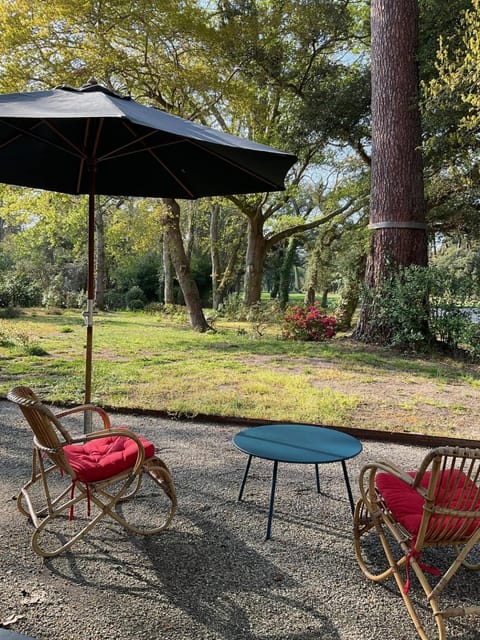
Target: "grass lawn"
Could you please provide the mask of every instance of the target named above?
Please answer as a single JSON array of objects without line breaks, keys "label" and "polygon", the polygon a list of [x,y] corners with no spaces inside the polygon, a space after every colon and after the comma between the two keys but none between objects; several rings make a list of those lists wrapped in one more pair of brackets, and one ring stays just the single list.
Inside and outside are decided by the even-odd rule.
[{"label": "grass lawn", "polygon": [[[438,357],[415,357],[355,343],[343,335],[325,343],[297,343],[280,339],[280,327],[271,327],[261,338],[246,324],[216,323],[217,333],[198,334],[179,321],[142,313],[117,312],[96,314],[94,335],[93,399],[95,403],[119,407],[163,410],[175,415],[209,414],[344,426],[369,427],[394,431],[408,431],[480,439],[480,370],[478,366]],[[20,318],[0,320],[0,395],[16,384],[31,385],[44,399],[55,402],[83,402],[85,328],[79,312],[67,311],[57,316],[38,310],[28,310]]]}]

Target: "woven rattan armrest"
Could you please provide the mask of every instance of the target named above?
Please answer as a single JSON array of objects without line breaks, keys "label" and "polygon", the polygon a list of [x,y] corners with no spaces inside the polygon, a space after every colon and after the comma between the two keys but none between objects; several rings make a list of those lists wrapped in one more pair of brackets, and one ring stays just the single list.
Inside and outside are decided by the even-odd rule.
[{"label": "woven rattan armrest", "polygon": [[105,429],[111,429],[111,424],[110,419],[107,413],[100,407],[93,405],[88,404],[86,405],[82,405],[71,408],[55,414],[55,416],[57,419],[65,417],[73,414],[82,412],[91,411],[96,412],[102,419]]}]

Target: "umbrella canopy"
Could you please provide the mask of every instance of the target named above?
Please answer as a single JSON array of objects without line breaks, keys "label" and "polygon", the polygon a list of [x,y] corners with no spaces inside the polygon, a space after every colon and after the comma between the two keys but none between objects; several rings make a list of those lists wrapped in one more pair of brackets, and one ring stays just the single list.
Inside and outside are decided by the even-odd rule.
[{"label": "umbrella canopy", "polygon": [[207,196],[282,190],[286,173],[296,159],[293,155],[212,129],[141,104],[128,97],[121,97],[97,84],[91,84],[79,89],[64,87],[47,91],[0,95],[0,182],[73,194],[87,194],[91,192],[91,170],[95,168],[95,192],[103,195],[166,197],[189,199]]},{"label": "umbrella canopy", "polygon": [[53,90],[0,95],[0,182],[4,183],[72,194],[89,194],[86,379],[85,384],[85,402],[90,402],[91,386],[94,286],[94,194],[192,199],[204,196],[237,194],[283,190],[285,175],[296,160],[294,155],[221,132],[140,104],[129,97],[122,97],[91,81],[79,90],[64,86]]}]

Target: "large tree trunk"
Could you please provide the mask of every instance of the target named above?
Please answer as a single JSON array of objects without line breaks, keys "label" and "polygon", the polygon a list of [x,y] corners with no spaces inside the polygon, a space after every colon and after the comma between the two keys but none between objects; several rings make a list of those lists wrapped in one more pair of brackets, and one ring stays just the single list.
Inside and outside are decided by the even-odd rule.
[{"label": "large tree trunk", "polygon": [[237,267],[240,260],[239,256],[244,240],[244,233],[240,231],[233,245],[231,246],[229,258],[220,281],[218,284],[216,294],[216,303],[218,307],[229,293],[240,289],[239,283],[241,279],[243,271]]},{"label": "large tree trunk", "polygon": [[210,214],[210,244],[211,266],[212,299],[212,305],[213,309],[218,309],[219,304],[218,293],[218,281],[220,270],[220,255],[218,245],[218,215],[220,207],[216,203],[212,208]]},{"label": "large tree trunk", "polygon": [[246,269],[245,273],[244,296],[244,302],[246,306],[251,306],[259,302],[261,297],[263,272],[266,254],[266,240],[263,233],[263,220],[260,209],[255,215],[248,218],[247,237]]},{"label": "large tree trunk", "polygon": [[282,309],[285,309],[289,300],[290,282],[293,264],[298,244],[298,238],[294,236],[290,238],[288,244],[280,271],[279,292],[280,305]]},{"label": "large tree trunk", "polygon": [[315,304],[316,294],[315,288],[311,285],[309,285],[305,293],[304,302],[305,304],[309,305],[313,305]]},{"label": "large tree trunk", "polygon": [[164,304],[174,304],[175,302],[174,292],[173,271],[169,248],[168,234],[165,232],[162,239],[163,261],[163,298]]},{"label": "large tree trunk", "polygon": [[187,208],[187,216],[186,225],[184,225],[184,232],[185,240],[184,244],[185,252],[189,265],[191,260],[195,238],[194,209],[190,201]]},{"label": "large tree trunk", "polygon": [[95,280],[96,284],[95,295],[95,303],[98,309],[105,310],[106,269],[105,241],[104,208],[96,197],[97,201],[95,210],[96,246],[96,276]]},{"label": "large tree trunk", "polygon": [[203,314],[199,292],[196,283],[191,274],[190,269],[186,255],[180,230],[180,207],[174,199],[166,198],[162,200],[166,206],[168,213],[163,221],[168,238],[170,254],[183,295],[187,309],[191,326],[198,331],[203,332],[210,328]]},{"label": "large tree trunk", "polygon": [[352,326],[352,320],[360,299],[361,289],[361,283],[365,276],[366,256],[362,254],[355,262],[353,271],[348,278],[344,282],[340,290],[340,294],[339,309],[341,312],[337,314],[337,326],[338,330],[345,331],[350,330]]},{"label": "large tree trunk", "polygon": [[[400,268],[412,265],[427,265],[427,244],[421,148],[421,129],[418,105],[418,72],[416,60],[418,33],[418,9],[417,0],[371,0],[372,51],[372,157],[370,225],[372,232],[370,251],[367,262],[365,281],[367,289],[376,290],[388,276]],[[375,307],[366,303],[362,307],[354,337],[362,340],[379,339],[375,326]]]}]

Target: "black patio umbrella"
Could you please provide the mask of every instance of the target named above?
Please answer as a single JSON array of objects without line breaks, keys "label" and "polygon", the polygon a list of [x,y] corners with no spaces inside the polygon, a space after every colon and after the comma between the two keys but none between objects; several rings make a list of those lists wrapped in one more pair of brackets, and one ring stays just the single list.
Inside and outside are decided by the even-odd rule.
[{"label": "black patio umbrella", "polygon": [[296,160],[295,156],[264,145],[224,133],[140,104],[129,97],[119,96],[93,81],[79,89],[63,86],[52,90],[0,95],[0,182],[72,194],[89,194],[89,212],[85,402],[91,402],[94,282],[94,194],[192,199],[207,196],[276,191],[284,189],[284,176]]}]

